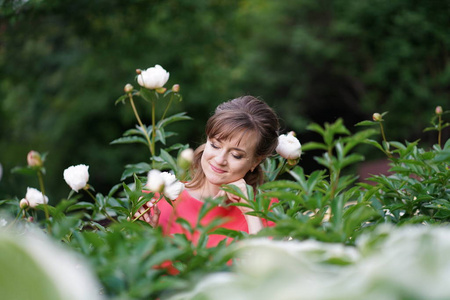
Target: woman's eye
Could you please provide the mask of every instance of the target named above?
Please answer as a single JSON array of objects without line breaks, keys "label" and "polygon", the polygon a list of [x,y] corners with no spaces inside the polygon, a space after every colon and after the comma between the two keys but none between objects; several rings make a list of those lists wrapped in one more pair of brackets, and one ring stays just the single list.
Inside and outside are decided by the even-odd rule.
[{"label": "woman's eye", "polygon": [[236,159],[241,159],[242,157],[242,155],[234,154],[231,155]]},{"label": "woman's eye", "polygon": [[210,143],[211,147],[215,148],[213,149],[217,149],[220,148],[213,143]]}]

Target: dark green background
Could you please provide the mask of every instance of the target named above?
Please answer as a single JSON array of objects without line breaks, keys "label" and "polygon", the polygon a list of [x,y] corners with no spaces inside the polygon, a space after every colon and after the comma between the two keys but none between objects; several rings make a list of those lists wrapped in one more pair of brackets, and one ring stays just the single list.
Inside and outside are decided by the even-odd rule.
[{"label": "dark green background", "polygon": [[[0,162],[3,166],[3,176],[0,182],[0,199],[25,195],[27,186],[39,187],[36,178],[9,172],[14,166],[26,166],[26,155],[30,149],[48,153],[45,182],[50,201],[68,196],[69,190],[62,177],[63,170],[69,166],[82,163],[90,166],[91,184],[100,192],[105,193],[119,180],[125,164],[149,160],[146,147],[135,145],[108,145],[111,141],[121,136],[123,131],[134,126],[136,122],[130,106],[114,105],[115,100],[123,94],[123,85],[134,82],[136,68],[146,68],[159,64],[171,73],[167,87],[180,83],[183,102],[173,106],[172,113],[186,111],[194,120],[172,129],[180,134],[169,142],[189,143],[193,148],[202,141],[204,123],[219,102],[245,94],[261,97],[274,107],[281,117],[284,131],[295,130],[302,144],[317,137],[304,129],[309,122],[331,122],[342,116],[350,130],[359,121],[371,118],[372,113],[388,111],[386,124],[388,140],[413,140],[420,138],[430,145],[436,142],[435,134],[421,132],[429,123],[437,104],[448,110],[450,79],[450,6],[447,1],[379,0],[356,1],[352,0],[288,0],[280,1],[246,0],[241,1],[221,0],[202,1],[182,0],[149,1],[139,0],[79,0],[75,1],[32,0],[26,1],[0,1]],[[143,101],[138,101],[144,123],[150,123],[150,111]],[[302,162],[307,172],[315,168],[311,153],[306,153]],[[376,150],[366,153],[369,158],[376,158]]]}]

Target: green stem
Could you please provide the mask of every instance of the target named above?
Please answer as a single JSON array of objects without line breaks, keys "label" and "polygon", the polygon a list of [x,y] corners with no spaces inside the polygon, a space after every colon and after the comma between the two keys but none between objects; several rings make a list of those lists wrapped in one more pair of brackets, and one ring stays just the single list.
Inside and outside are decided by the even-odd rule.
[{"label": "green stem", "polygon": [[[39,169],[37,173],[40,187],[43,198],[44,200],[45,198],[45,190],[42,173]],[[49,204],[44,203],[44,209],[46,220],[49,221],[49,216],[48,207],[47,205]],[[51,231],[50,225],[48,229],[50,233]]]},{"label": "green stem", "polygon": [[438,120],[438,144],[441,149],[441,144],[442,128],[442,118],[440,114],[439,113]]},{"label": "green stem", "polygon": [[167,106],[166,107],[166,108],[161,119],[163,120],[164,119],[166,114],[168,110],[171,105],[173,98],[173,93],[172,93],[169,101]]},{"label": "green stem", "polygon": [[155,114],[156,116],[155,107],[155,100],[153,100],[152,103],[152,135],[151,152],[152,156],[155,155],[155,149],[156,131],[156,124],[155,126],[156,121],[155,118],[156,120]]},{"label": "green stem", "polygon": [[[380,126],[380,130],[381,132],[382,138],[386,145],[388,145],[389,144],[387,140],[385,135],[384,130],[382,123],[383,122],[379,122]],[[386,149],[386,154],[389,156],[387,157],[392,157],[392,156],[389,149]]]},{"label": "green stem", "polygon": [[150,138],[148,134],[147,129],[142,122],[140,118],[134,103],[133,98],[131,93],[128,93],[129,97],[132,108],[138,122],[146,138],[147,142],[149,146],[149,150],[150,150],[152,157],[154,154],[154,152],[152,148],[152,144],[150,140]]},{"label": "green stem", "polygon": [[[116,220],[109,215],[106,210],[106,207],[103,211],[104,215],[108,218],[107,219],[113,222],[117,222],[117,220]],[[88,195],[95,201],[93,202],[97,202],[97,200],[94,196],[89,190],[85,188],[84,190],[88,193]]]}]

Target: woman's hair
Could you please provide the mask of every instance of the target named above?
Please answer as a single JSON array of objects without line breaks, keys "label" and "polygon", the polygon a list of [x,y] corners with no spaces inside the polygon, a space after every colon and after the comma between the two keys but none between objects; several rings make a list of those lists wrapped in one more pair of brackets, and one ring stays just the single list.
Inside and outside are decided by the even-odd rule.
[{"label": "woman's hair", "polygon": [[[222,103],[216,108],[215,112],[209,119],[206,124],[205,133],[208,138],[215,138],[221,140],[230,140],[234,135],[239,134],[242,138],[247,134],[256,134],[258,139],[254,156],[262,161],[267,157],[272,154],[277,146],[278,140],[279,122],[276,113],[264,102],[252,96],[244,96]],[[205,178],[201,165],[201,159],[205,147],[205,143],[195,150],[194,159],[191,168],[192,179],[187,185],[188,187],[197,188],[203,185]],[[244,177],[245,182],[255,188],[262,183],[264,179],[264,174],[259,164],[253,171],[251,169]]]}]

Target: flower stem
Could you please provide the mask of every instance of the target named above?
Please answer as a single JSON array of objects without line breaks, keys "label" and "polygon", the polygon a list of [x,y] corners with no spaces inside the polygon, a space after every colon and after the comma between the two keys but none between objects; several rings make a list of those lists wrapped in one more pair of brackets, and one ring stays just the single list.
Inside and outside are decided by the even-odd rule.
[{"label": "flower stem", "polygon": [[[388,145],[388,142],[385,135],[384,130],[382,123],[383,122],[379,122],[380,126],[380,130],[381,132],[382,138],[386,145]],[[387,153],[388,157],[392,157],[391,153],[390,153],[389,149],[386,149],[386,155]]]},{"label": "flower stem", "polygon": [[172,93],[169,101],[167,106],[166,107],[166,108],[161,119],[164,119],[166,114],[168,110],[171,105],[173,98],[173,93]]},{"label": "flower stem", "polygon": [[138,122],[146,138],[147,142],[149,146],[149,150],[150,150],[152,157],[154,154],[154,152],[152,148],[152,142],[151,144],[150,138],[148,134],[147,129],[143,124],[140,118],[134,103],[133,98],[131,93],[129,93],[129,97],[132,108]]},{"label": "flower stem", "polygon": [[152,156],[155,155],[155,149],[156,131],[156,119],[155,104],[155,100],[153,100],[152,103],[152,135],[151,152]]},{"label": "flower stem", "polygon": [[441,149],[441,144],[442,128],[442,118],[440,113],[438,116],[438,144]]},{"label": "flower stem", "polygon": [[[45,190],[42,173],[41,170],[39,170],[37,171],[38,179],[41,191],[44,200],[45,198]],[[43,203],[44,207],[45,216],[47,221],[49,220],[49,215],[47,203]],[[51,231],[50,225],[48,229],[50,233]]]}]

